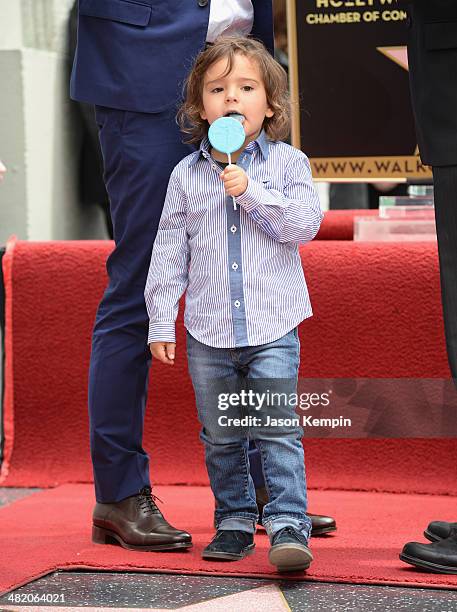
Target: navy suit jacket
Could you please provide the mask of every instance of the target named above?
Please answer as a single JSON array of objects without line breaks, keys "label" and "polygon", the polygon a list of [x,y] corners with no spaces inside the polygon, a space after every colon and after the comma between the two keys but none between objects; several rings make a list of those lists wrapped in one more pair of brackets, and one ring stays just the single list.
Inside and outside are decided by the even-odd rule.
[{"label": "navy suit jacket", "polygon": [[[183,84],[197,54],[205,46],[209,15],[209,0],[79,0],[78,40],[71,78],[71,97],[76,100],[123,110],[152,113],[158,112],[177,104],[181,100]],[[272,0],[253,0],[254,22],[251,34],[262,41],[273,54]]]}]

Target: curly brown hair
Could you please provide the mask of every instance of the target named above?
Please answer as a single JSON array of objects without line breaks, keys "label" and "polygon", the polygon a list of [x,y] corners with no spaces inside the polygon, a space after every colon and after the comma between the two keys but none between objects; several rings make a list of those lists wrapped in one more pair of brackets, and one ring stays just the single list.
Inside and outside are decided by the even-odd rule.
[{"label": "curly brown hair", "polygon": [[227,69],[223,76],[227,75],[231,72],[236,54],[241,54],[257,62],[265,88],[268,105],[274,113],[272,117],[265,117],[263,127],[268,137],[272,140],[283,140],[288,137],[290,130],[290,104],[288,88],[287,75],[282,67],[270,54],[262,43],[252,38],[236,36],[221,36],[197,56],[193,67],[185,83],[185,101],[178,110],[177,121],[182,131],[190,136],[186,142],[191,143],[198,143],[206,136],[209,126],[208,121],[201,118],[200,113],[203,109],[202,101],[204,76],[211,65],[223,58],[227,59]]}]

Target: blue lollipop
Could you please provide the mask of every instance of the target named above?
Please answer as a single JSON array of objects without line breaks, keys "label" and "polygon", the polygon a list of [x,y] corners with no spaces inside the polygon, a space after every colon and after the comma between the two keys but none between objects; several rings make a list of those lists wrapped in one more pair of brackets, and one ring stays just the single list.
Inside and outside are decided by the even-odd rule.
[{"label": "blue lollipop", "polygon": [[[222,117],[214,121],[209,128],[208,137],[213,148],[220,152],[227,154],[228,156],[232,153],[240,149],[244,142],[245,138],[245,133],[241,122],[230,116]],[[237,116],[241,118],[243,116],[239,115]]]},{"label": "blue lollipop", "polygon": [[[231,154],[241,148],[245,140],[245,132],[241,122],[245,120],[242,115],[234,115],[234,117],[229,116],[220,118],[214,121],[209,128],[208,133],[208,137],[213,148],[220,152],[227,154],[228,158],[228,163],[231,164]],[[235,199],[232,195],[234,210],[236,210],[236,204]]]}]

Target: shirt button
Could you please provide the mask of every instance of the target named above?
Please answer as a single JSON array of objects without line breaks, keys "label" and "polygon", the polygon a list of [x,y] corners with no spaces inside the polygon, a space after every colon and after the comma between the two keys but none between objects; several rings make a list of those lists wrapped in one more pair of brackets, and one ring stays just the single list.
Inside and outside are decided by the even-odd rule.
[{"label": "shirt button", "polygon": [[202,7],[203,7],[207,6],[208,2],[208,0],[199,0],[198,3],[199,6]]},{"label": "shirt button", "polygon": [[238,265],[235,261],[232,265],[232,269],[235,270],[239,269],[238,268]]},{"label": "shirt button", "polygon": [[234,303],[235,307],[238,308],[239,308],[241,304],[239,300],[236,300]]},{"label": "shirt button", "polygon": [[234,225],[232,225],[230,229],[232,233],[235,233],[237,231],[237,227]]}]

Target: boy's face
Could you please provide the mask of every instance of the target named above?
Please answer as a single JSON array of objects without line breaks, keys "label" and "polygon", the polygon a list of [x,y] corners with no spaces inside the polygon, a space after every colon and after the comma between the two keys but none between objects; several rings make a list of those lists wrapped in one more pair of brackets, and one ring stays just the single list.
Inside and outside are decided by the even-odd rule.
[{"label": "boy's face", "polygon": [[224,76],[227,68],[228,61],[224,58],[211,65],[204,76],[202,101],[203,109],[200,113],[201,118],[207,120],[210,125],[217,119],[233,112],[239,113],[245,117],[243,125],[246,134],[245,145],[255,139],[261,131],[265,117],[272,117],[274,113],[268,105],[265,88],[257,63],[237,52],[234,59],[232,70],[228,75]]}]

